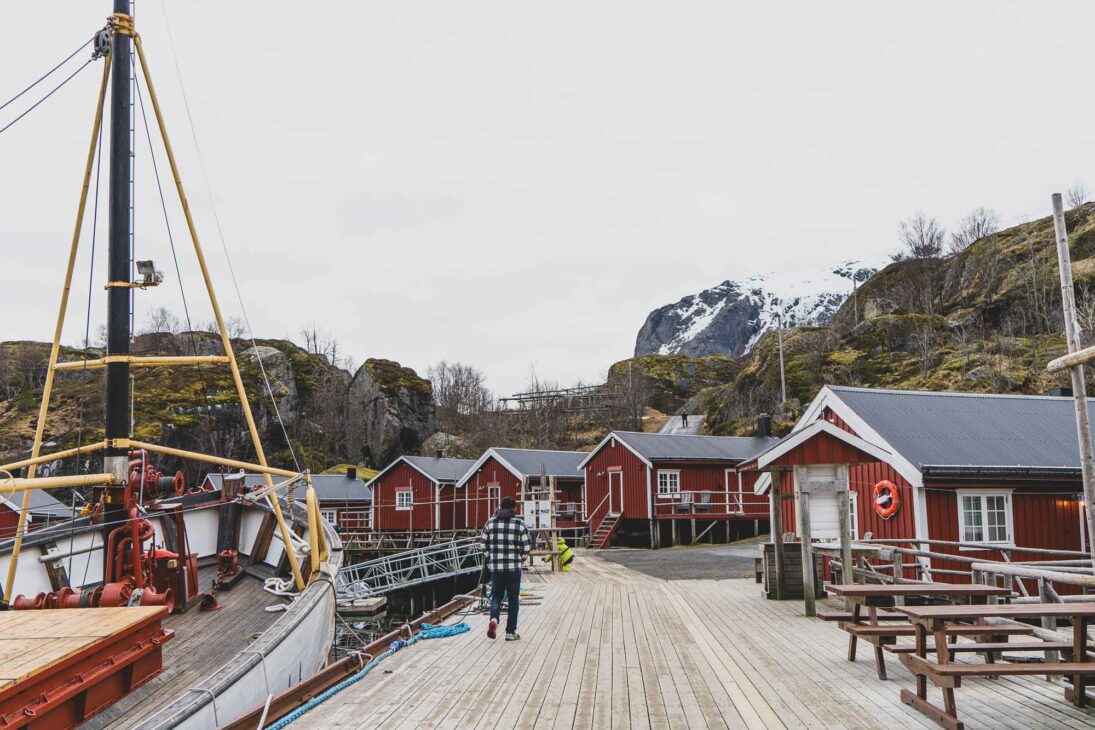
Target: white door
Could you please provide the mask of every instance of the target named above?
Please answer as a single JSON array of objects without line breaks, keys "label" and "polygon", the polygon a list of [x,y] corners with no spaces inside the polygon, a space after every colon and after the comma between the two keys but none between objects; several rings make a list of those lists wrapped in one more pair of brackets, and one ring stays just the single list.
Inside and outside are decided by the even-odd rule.
[{"label": "white door", "polygon": [[[811,535],[814,540],[839,540],[838,495],[837,491],[810,491],[810,525]],[[839,465],[810,465],[796,472],[796,476],[807,483],[816,482],[828,483],[837,482],[847,483],[846,468]],[[855,493],[851,493],[848,501],[850,516],[850,534],[854,540],[858,536]]]},{"label": "white door", "polygon": [[618,471],[610,471],[608,474],[608,514],[615,515],[621,514],[623,510],[623,485],[622,472]]}]

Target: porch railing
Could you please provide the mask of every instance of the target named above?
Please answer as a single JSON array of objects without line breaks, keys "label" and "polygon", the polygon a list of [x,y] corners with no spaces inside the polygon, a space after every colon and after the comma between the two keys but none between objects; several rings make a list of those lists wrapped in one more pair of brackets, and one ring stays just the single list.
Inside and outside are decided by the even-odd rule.
[{"label": "porch railing", "polygon": [[694,517],[698,519],[706,517],[741,517],[766,520],[769,516],[769,501],[767,496],[743,492],[690,490],[669,494],[655,494],[654,516],[660,518],[683,517]]}]

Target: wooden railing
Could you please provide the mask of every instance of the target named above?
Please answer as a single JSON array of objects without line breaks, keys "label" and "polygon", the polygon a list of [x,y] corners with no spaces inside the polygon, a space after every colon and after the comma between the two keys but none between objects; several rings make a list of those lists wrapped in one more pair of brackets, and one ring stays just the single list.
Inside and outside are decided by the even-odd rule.
[{"label": "wooden railing", "polygon": [[740,517],[752,519],[767,519],[769,515],[769,501],[767,496],[743,492],[734,492],[695,490],[676,493],[672,495],[655,495],[654,513],[656,518],[711,518]]}]

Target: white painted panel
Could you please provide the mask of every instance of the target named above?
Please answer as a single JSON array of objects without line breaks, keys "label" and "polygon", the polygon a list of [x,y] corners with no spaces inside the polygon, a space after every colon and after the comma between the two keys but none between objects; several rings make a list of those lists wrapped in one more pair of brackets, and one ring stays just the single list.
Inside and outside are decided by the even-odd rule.
[{"label": "white painted panel", "polygon": [[196,553],[201,558],[215,555],[217,551],[217,541],[219,522],[219,508],[210,508],[191,511],[184,514],[190,551]]},{"label": "white painted panel", "polygon": [[[810,493],[810,529],[814,540],[839,540],[838,507],[837,493],[820,491]],[[837,465],[813,465],[805,467],[805,482],[832,482],[838,479],[839,474]]]},{"label": "white painted panel", "polygon": [[241,553],[249,555],[254,545],[260,531],[263,520],[263,514],[260,510],[254,509],[244,509],[242,515],[240,527],[239,549]]}]

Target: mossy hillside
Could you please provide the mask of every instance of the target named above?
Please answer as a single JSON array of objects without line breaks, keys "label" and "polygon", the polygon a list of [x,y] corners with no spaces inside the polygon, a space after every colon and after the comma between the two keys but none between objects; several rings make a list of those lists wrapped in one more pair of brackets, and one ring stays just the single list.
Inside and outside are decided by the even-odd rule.
[{"label": "mossy hillside", "polygon": [[727,356],[720,355],[698,358],[681,355],[666,355],[648,354],[617,362],[610,367],[607,384],[620,388],[634,387],[635,375],[642,377],[651,390],[648,404],[653,408],[664,413],[672,413],[680,409],[688,399],[705,388],[731,381],[742,366]]},{"label": "mossy hillside", "polygon": [[366,360],[363,366],[382,391],[392,395],[402,392],[426,398],[432,397],[432,385],[429,380],[422,378],[412,369],[390,360],[371,358]]}]

